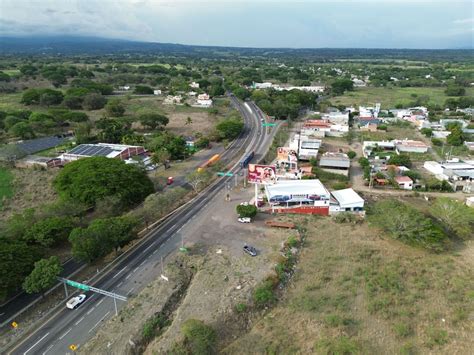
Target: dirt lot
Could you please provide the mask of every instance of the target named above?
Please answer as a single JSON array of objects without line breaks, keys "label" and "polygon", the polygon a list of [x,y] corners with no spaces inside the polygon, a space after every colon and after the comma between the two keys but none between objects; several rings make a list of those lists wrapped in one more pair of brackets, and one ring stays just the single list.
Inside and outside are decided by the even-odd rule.
[{"label": "dirt lot", "polygon": [[[296,232],[269,229],[264,224],[267,215],[258,216],[253,224],[241,224],[236,221],[235,205],[250,198],[253,190],[249,188],[245,190],[231,191],[231,202],[227,202],[222,199],[216,199],[213,204],[203,209],[194,222],[186,225],[181,232],[186,245],[190,247],[190,255],[177,257],[174,262],[169,263],[167,271],[172,282],[166,283],[159,279],[150,284],[131,301],[118,317],[113,319],[82,349],[83,353],[98,353],[110,343],[109,349],[112,353],[130,347],[129,338],[137,346],[142,343],[143,327],[144,322],[170,306],[166,299],[173,298],[177,308],[172,312],[170,324],[163,335],[152,341],[145,352],[150,353],[166,353],[176,340],[180,339],[180,326],[187,319],[196,318],[212,325],[216,330],[223,346],[227,344],[232,337],[248,326],[236,313],[236,304],[250,304],[252,288],[271,273],[283,241]],[[248,242],[257,248],[259,255],[253,258],[243,253],[242,246]],[[185,285],[188,278],[192,279],[189,285]]]},{"label": "dirt lot", "polygon": [[465,247],[458,253],[436,255],[408,247],[393,241],[380,239],[377,232],[365,224],[356,226],[339,225],[326,218],[310,218],[307,242],[303,252],[293,281],[279,304],[255,324],[250,332],[241,337],[225,349],[224,353],[243,354],[252,348],[252,353],[390,353],[468,354],[474,345],[472,334],[474,330],[473,280],[472,243]]},{"label": "dirt lot", "polygon": [[0,215],[0,221],[8,219],[12,214],[20,212],[27,208],[33,208],[54,201],[57,197],[52,187],[52,182],[58,171],[53,169],[47,170],[33,169],[27,168],[29,169],[13,169],[11,170],[14,175],[14,179],[13,183],[14,189],[14,195],[10,198],[4,201],[2,212]]}]

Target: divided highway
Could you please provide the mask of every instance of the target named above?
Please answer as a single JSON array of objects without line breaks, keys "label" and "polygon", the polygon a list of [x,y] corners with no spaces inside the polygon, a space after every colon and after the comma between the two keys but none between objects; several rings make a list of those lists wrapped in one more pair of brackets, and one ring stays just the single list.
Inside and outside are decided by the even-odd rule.
[{"label": "divided highway", "polygon": [[[215,197],[228,184],[232,182],[233,177],[223,177],[215,182],[193,200],[172,215],[144,238],[142,242],[125,255],[108,271],[95,282],[90,285],[126,296],[135,294],[161,274],[161,258],[165,258],[179,247],[181,242],[179,232],[185,224],[192,223],[194,216]],[[69,346],[73,344],[79,346],[92,337],[103,322],[115,314],[113,300],[104,296],[96,294],[88,294],[88,299],[77,309],[72,311],[65,308],[61,308],[41,325],[36,331],[26,337],[9,352],[13,354],[64,354],[70,352]],[[273,134],[267,134],[261,126],[262,113],[251,103],[240,103],[233,95],[229,95],[234,106],[242,114],[245,124],[245,129],[224,154],[221,159],[228,163],[240,158],[229,170],[235,174],[240,170],[238,161],[249,152],[255,150],[256,162],[263,157],[271,144]],[[119,308],[123,306],[123,302],[117,301]]]}]

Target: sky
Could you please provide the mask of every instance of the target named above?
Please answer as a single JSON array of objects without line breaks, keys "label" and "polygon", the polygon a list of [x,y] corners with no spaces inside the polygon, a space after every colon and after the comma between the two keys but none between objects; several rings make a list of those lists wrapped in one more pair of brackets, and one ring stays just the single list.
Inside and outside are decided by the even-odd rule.
[{"label": "sky", "polygon": [[206,45],[252,47],[332,48],[474,48],[474,2],[470,0],[310,0],[303,1],[291,0],[141,0],[0,0],[0,35],[81,35],[155,42]]}]

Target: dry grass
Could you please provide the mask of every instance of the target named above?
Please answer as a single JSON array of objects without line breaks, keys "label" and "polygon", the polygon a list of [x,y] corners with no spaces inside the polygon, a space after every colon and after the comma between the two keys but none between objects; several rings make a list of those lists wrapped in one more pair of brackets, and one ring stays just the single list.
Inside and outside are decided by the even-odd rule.
[{"label": "dry grass", "polygon": [[12,214],[20,212],[27,208],[34,208],[44,204],[52,202],[56,200],[57,196],[52,187],[52,182],[58,171],[53,169],[46,170],[29,168],[27,169],[13,169],[12,172],[14,176],[13,185],[14,189],[14,193],[12,197],[4,202],[2,213],[0,215],[0,220],[7,220]]},{"label": "dry grass", "polygon": [[472,279],[472,265],[462,256],[431,254],[405,246],[393,241],[379,239],[377,231],[364,224],[359,226],[338,225],[329,219],[309,218],[307,244],[301,256],[297,271],[293,280],[280,303],[254,325],[251,331],[236,341],[226,349],[227,353],[246,353],[249,348],[255,353],[425,353],[467,353],[474,347],[472,318],[473,312],[474,283]]}]

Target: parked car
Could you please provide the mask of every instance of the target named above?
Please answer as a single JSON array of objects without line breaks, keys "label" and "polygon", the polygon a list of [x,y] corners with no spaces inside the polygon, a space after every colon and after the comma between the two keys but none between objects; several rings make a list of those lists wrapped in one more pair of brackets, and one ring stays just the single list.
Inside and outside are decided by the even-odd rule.
[{"label": "parked car", "polygon": [[248,245],[244,245],[243,249],[244,251],[245,252],[253,257],[256,256],[257,256],[257,250],[253,247]]},{"label": "parked car", "polygon": [[241,217],[237,219],[239,220],[238,221],[242,223],[251,223],[251,218],[249,217]]},{"label": "parked car", "polygon": [[77,296],[72,298],[66,303],[66,307],[69,309],[75,309],[81,305],[86,299],[88,297],[84,294],[81,294]]},{"label": "parked car", "polygon": [[241,202],[240,205],[247,206],[250,204],[247,202]]}]

